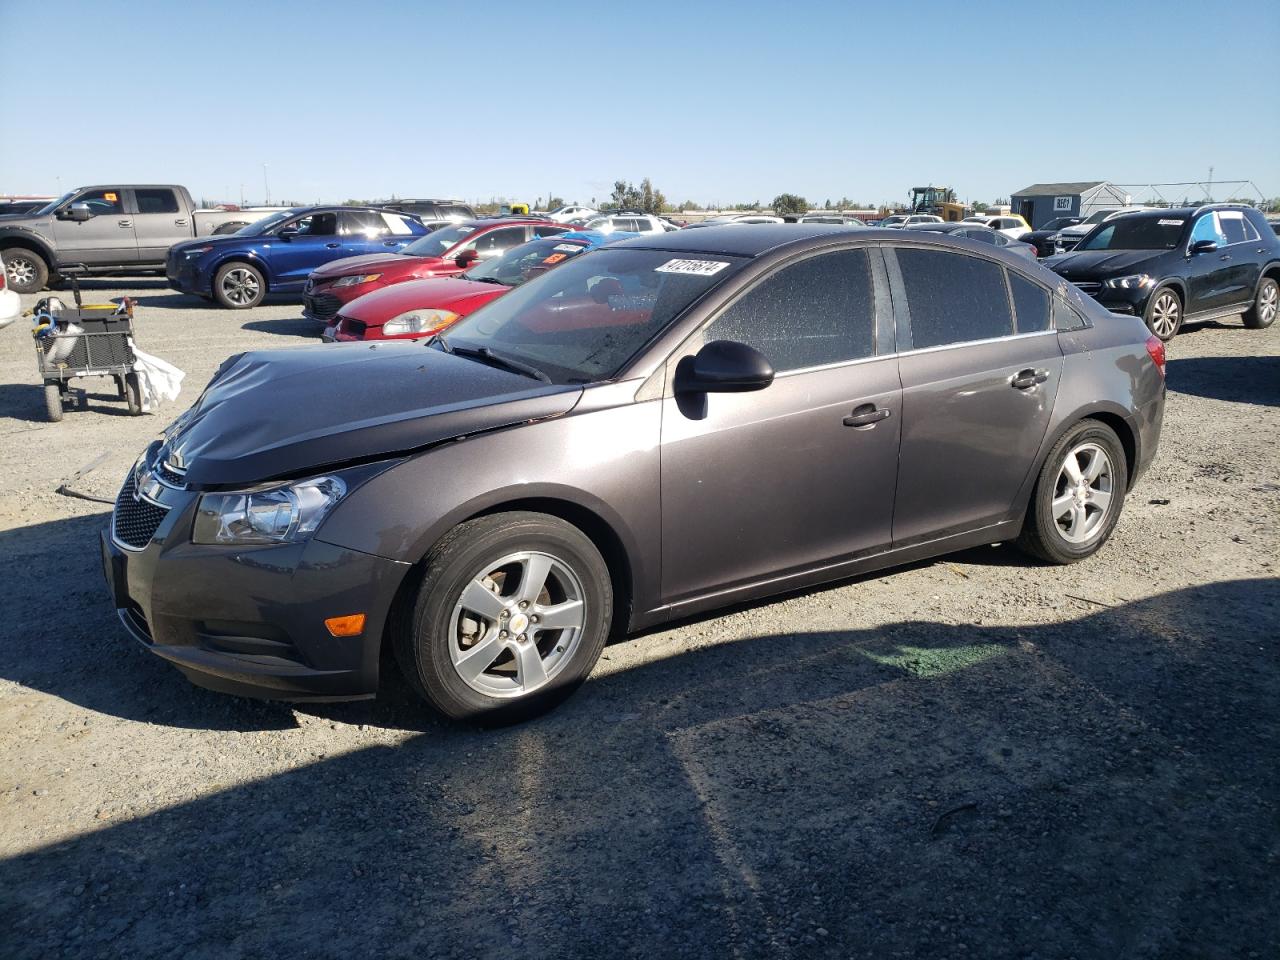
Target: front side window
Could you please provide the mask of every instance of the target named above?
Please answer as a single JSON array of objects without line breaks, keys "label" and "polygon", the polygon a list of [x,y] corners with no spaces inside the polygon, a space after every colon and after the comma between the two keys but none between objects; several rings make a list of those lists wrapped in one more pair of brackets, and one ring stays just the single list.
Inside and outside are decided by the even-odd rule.
[{"label": "front side window", "polygon": [[1226,244],[1226,238],[1220,227],[1217,214],[1212,212],[1201,215],[1196,221],[1191,232],[1191,242],[1212,241],[1222,246]]},{"label": "front side window", "polygon": [[475,240],[474,247],[482,258],[487,258],[496,256],[508,249],[523,243],[525,239],[525,227],[512,227],[489,231]]},{"label": "front side window", "polygon": [[338,224],[337,213],[330,212],[312,214],[300,218],[287,225],[285,229],[293,229],[301,236],[333,236],[337,234]]},{"label": "front side window", "polygon": [[1009,336],[1013,333],[1013,321],[1001,265],[983,259],[949,252],[903,248],[896,251],[911,319],[912,348],[916,349]]},{"label": "front side window", "polygon": [[1050,328],[1050,305],[1049,294],[1047,290],[1013,271],[1009,271],[1008,275],[1016,316],[1016,328],[1018,333],[1042,332]]},{"label": "front side window", "polygon": [[494,355],[514,359],[542,370],[556,383],[587,383],[611,378],[648,343],[705,293],[734,275],[744,262],[743,258],[717,254],[692,253],[678,257],[666,251],[603,248],[557,267],[535,282],[520,287],[456,323],[445,333],[449,345],[458,348],[488,348]]},{"label": "front side window", "polygon": [[87,191],[76,197],[73,203],[86,203],[96,216],[123,214],[122,192],[114,187],[100,190]]},{"label": "front side window", "polygon": [[875,306],[868,254],[864,248],[817,255],[781,268],[731,303],[704,331],[704,341],[729,340],[745,343],[766,356],[777,373],[869,357],[874,353]]},{"label": "front side window", "polygon": [[139,214],[161,214],[178,213],[179,207],[173,189],[145,189],[139,188],[134,191],[135,198]]}]

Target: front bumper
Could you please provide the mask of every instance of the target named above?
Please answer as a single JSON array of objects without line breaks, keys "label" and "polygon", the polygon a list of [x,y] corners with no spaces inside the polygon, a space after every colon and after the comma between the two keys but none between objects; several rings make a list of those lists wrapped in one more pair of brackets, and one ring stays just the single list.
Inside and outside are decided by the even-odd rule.
[{"label": "front bumper", "polygon": [[169,287],[177,292],[208,295],[212,288],[211,279],[199,268],[200,258],[170,257],[166,262],[166,279]]},{"label": "front bumper", "polygon": [[[391,606],[408,565],[313,539],[307,542],[243,547],[202,545],[189,542],[196,494],[165,491],[172,505],[143,549],[125,549],[109,529],[102,532],[100,546],[108,587],[119,617],[129,634],[149,651],[171,662],[196,685],[222,692],[267,699],[323,701],[370,698],[376,694],[381,641]],[[365,612],[365,631],[358,637],[333,638],[324,626],[325,618]]]}]

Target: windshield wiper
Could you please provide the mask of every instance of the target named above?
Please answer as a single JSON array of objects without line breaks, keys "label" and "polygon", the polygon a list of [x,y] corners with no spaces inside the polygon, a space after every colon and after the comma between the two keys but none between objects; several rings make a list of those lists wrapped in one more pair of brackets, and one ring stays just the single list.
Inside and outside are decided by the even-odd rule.
[{"label": "windshield wiper", "polygon": [[492,366],[500,367],[538,380],[548,384],[552,383],[551,378],[544,372],[535,367],[513,359],[495,354],[490,348],[486,347],[473,348],[469,347],[454,347],[449,352],[459,355],[480,360]]},{"label": "windshield wiper", "polygon": [[466,279],[475,281],[476,282],[480,282],[503,285],[508,285],[503,281],[494,277],[466,277]]}]

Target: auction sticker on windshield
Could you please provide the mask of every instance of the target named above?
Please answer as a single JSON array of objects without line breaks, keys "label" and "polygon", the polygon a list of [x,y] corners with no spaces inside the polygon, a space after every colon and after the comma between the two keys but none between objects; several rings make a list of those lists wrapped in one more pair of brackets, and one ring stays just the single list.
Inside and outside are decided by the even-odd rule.
[{"label": "auction sticker on windshield", "polygon": [[673,259],[655,268],[655,272],[677,273],[704,276],[713,275],[729,265],[729,262],[691,259]]},{"label": "auction sticker on windshield", "polygon": [[1179,219],[1160,219],[1157,225],[1164,226],[1180,226],[1186,221]]}]

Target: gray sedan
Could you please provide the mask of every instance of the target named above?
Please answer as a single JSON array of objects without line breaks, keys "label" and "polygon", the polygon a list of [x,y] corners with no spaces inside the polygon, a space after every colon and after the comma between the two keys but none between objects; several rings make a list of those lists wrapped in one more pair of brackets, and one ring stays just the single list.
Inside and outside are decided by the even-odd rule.
[{"label": "gray sedan", "polygon": [[1072,563],[1106,544],[1129,491],[1155,456],[1164,402],[1163,349],[1137,318],[1111,314],[1036,263],[979,241],[930,232],[797,224],[710,228],[627,240],[577,258],[505,295],[432,339],[247,353],[227,360],[195,404],[143,453],[125,480],[101,546],[114,606],[130,635],[204,687],[245,695],[301,700],[373,697],[384,645],[419,692],[445,715],[494,721],[525,717],[559,701],[587,677],[608,638],[703,611],[983,544],[1012,540],[1039,562]]},{"label": "gray sedan", "polygon": [[950,234],[957,237],[961,237],[992,245],[1033,260],[1037,258],[1035,246],[1011,238],[982,224],[962,222],[951,223],[924,223],[907,225],[906,229]]}]

